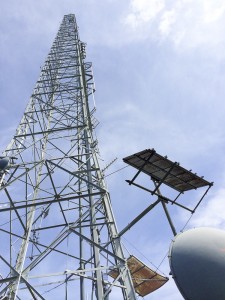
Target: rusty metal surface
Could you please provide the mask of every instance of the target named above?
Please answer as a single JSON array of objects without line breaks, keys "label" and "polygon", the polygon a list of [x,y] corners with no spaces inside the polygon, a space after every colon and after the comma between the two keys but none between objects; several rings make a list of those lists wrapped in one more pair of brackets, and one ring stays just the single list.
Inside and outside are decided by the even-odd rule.
[{"label": "rusty metal surface", "polygon": [[[130,256],[127,260],[128,267],[129,267],[133,283],[136,293],[143,297],[151,293],[159,288],[163,285],[168,281],[168,278],[161,275],[154,271],[148,267],[134,256]],[[116,278],[118,275],[118,271],[116,270],[112,270],[109,274],[111,277]]]},{"label": "rusty metal surface", "polygon": [[123,159],[124,162],[132,166],[140,171],[145,173],[150,176],[154,179],[167,185],[176,190],[180,192],[184,192],[190,190],[212,185],[212,184],[204,179],[180,166],[179,167],[179,163],[170,161],[167,157],[160,156],[154,149],[146,149],[146,150],[136,153]]}]

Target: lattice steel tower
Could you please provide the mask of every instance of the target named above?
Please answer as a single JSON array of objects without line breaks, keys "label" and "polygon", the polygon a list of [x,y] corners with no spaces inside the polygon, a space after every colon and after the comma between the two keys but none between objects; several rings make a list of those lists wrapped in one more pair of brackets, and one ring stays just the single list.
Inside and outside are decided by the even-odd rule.
[{"label": "lattice steel tower", "polygon": [[[75,16],[70,14],[65,16],[50,51],[20,123],[13,138],[2,155],[0,161],[0,238],[1,242],[0,259],[0,299],[110,299],[136,299],[132,281],[123,252],[117,230],[109,196],[98,161],[99,153],[94,130],[96,123],[94,116],[95,107],[90,105],[89,100],[93,95],[94,88],[91,63],[85,62],[85,44],[80,41]],[[113,268],[119,275],[113,279],[107,276]]]}]

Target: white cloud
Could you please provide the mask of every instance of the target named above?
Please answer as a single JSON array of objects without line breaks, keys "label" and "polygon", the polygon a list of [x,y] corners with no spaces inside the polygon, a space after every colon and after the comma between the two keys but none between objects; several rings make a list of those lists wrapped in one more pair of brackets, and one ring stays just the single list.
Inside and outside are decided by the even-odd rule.
[{"label": "white cloud", "polygon": [[152,1],[146,0],[132,0],[131,3],[131,11],[128,15],[125,20],[125,24],[126,23],[130,25],[134,28],[138,28],[137,27],[145,24],[145,23],[150,21],[154,19],[159,13],[161,11],[164,9],[165,4],[163,0],[150,0]]},{"label": "white cloud", "polygon": [[206,52],[220,48],[220,54],[224,53],[225,45],[225,3],[221,0],[216,1],[212,0],[175,0],[172,5],[168,0],[163,1],[131,0],[130,10],[124,20],[124,24],[129,27],[130,25],[130,37],[134,40],[142,38],[143,39],[155,38],[160,41],[165,39],[165,38],[175,46],[177,50],[192,49],[202,46],[204,46]]},{"label": "white cloud", "polygon": [[159,30],[162,35],[168,35],[170,33],[172,25],[173,25],[176,20],[176,15],[175,10],[171,10],[164,12],[164,14],[162,16],[161,21],[159,25]]},{"label": "white cloud", "polygon": [[203,4],[203,22],[208,23],[212,23],[219,20],[219,19],[223,18],[223,17],[225,10],[225,3],[222,1],[214,1],[210,0],[208,1],[204,1]]},{"label": "white cloud", "polygon": [[206,226],[219,227],[223,229],[225,229],[225,189],[224,187],[218,190],[217,190],[215,195],[210,199],[209,200],[206,205],[197,211],[196,214],[190,223],[191,226],[194,227]]}]

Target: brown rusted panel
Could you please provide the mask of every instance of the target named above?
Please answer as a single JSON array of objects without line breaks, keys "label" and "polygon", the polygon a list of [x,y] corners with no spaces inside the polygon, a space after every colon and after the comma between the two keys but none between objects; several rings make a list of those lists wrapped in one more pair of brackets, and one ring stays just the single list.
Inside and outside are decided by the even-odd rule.
[{"label": "brown rusted panel", "polygon": [[[129,268],[136,293],[143,297],[154,291],[159,288],[163,285],[168,281],[168,278],[161,275],[154,271],[148,267],[134,256],[130,256],[127,260],[127,264]],[[118,275],[119,274],[117,270],[111,270],[109,274],[111,277],[115,279]]]}]

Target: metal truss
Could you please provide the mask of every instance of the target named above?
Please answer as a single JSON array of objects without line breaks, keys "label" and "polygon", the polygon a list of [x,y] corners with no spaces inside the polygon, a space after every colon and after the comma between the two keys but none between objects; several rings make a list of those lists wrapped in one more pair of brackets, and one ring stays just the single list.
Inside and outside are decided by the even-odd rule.
[{"label": "metal truss", "polygon": [[[136,299],[134,288],[121,245],[113,213],[110,199],[98,161],[99,157],[98,145],[94,131],[96,123],[94,102],[90,104],[94,91],[94,87],[91,63],[85,62],[85,44],[80,41],[75,16],[71,14],[65,16],[47,58],[20,123],[13,138],[5,150],[1,159],[10,161],[0,172],[0,238],[1,242],[0,263],[0,299],[110,299]],[[116,279],[109,277],[110,271],[117,269],[118,275]]]}]

